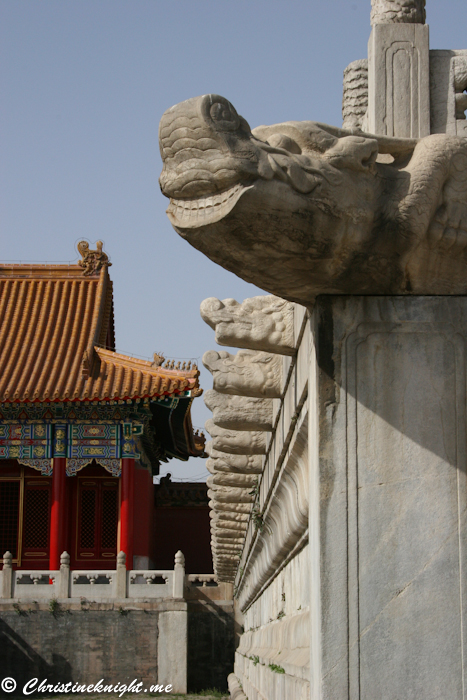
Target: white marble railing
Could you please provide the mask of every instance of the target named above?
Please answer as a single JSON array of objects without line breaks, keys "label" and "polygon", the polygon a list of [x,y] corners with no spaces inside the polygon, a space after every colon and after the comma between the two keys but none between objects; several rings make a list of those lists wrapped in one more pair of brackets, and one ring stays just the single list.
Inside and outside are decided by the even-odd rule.
[{"label": "white marble railing", "polygon": [[[0,599],[38,601],[38,602],[55,599],[84,599],[94,601],[125,598],[140,599],[184,598],[185,576],[185,557],[179,550],[175,556],[174,570],[126,570],[126,553],[120,552],[117,557],[117,568],[113,570],[70,570],[70,556],[65,552],[61,555],[60,570],[12,570],[12,556],[8,551],[3,558],[3,569],[0,573]],[[214,581],[214,576],[210,574],[196,574],[186,577],[190,583],[197,581],[204,583]]]}]

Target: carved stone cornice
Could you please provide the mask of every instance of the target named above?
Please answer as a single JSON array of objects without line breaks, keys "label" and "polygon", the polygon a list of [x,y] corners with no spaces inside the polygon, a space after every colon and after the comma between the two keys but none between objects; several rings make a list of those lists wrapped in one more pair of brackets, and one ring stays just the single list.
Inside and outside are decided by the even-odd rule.
[{"label": "carved stone cornice", "polygon": [[213,351],[205,352],[202,359],[204,366],[213,374],[213,387],[218,393],[261,398],[280,398],[282,391],[282,368],[283,362],[282,357],[270,353],[241,350],[235,356],[225,351]]},{"label": "carved stone cornice", "polygon": [[265,295],[249,298],[240,303],[232,299],[220,300],[214,297],[204,300],[201,305],[201,315],[204,321],[214,329],[216,333],[215,339],[218,344],[282,354],[291,355],[295,354],[293,326],[294,310],[293,304],[272,295]]},{"label": "carved stone cornice", "polygon": [[308,525],[308,419],[304,416],[299,431],[295,437],[289,459],[284,463],[275,488],[268,505],[262,516],[263,524],[245,561],[244,567],[245,572],[239,581],[238,594],[240,609],[244,611],[253,601],[270,578],[306,532]]}]

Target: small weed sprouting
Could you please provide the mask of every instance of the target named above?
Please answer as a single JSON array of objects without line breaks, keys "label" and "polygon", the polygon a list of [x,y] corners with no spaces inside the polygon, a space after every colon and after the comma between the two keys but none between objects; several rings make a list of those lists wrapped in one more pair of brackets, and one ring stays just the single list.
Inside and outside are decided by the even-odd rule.
[{"label": "small weed sprouting", "polygon": [[282,601],[285,602],[286,598],[285,592],[283,592],[281,596]]},{"label": "small weed sprouting", "polygon": [[13,606],[13,608],[16,614],[20,616],[27,616],[27,612],[21,608],[19,604],[18,603],[14,603]]},{"label": "small weed sprouting", "polygon": [[252,519],[255,529],[256,530],[261,532],[263,530],[264,526],[264,522],[262,514],[259,511],[257,505],[256,507],[252,513]]},{"label": "small weed sprouting", "polygon": [[277,618],[279,620],[285,616],[285,614],[284,610],[282,610],[278,613]]},{"label": "small weed sprouting", "polygon": [[285,669],[279,665],[275,664],[269,664],[269,669],[274,672],[279,674],[283,674],[285,673]]},{"label": "small weed sprouting", "polygon": [[57,599],[55,598],[51,598],[49,602],[49,611],[51,614],[56,615],[59,610],[60,606]]},{"label": "small weed sprouting", "polygon": [[248,494],[254,497],[255,497],[258,495],[259,491],[259,484],[257,479],[252,489]]},{"label": "small weed sprouting", "polygon": [[258,665],[259,661],[260,663],[259,656],[255,655],[252,656],[249,657],[249,658],[252,662],[254,666]]}]

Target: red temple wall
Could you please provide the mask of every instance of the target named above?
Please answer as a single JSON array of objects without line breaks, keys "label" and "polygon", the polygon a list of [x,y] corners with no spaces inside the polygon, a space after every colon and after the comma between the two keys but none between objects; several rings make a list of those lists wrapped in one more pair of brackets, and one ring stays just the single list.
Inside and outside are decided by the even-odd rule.
[{"label": "red temple wall", "polygon": [[210,519],[208,506],[185,506],[179,507],[155,507],[153,559],[156,569],[174,569],[174,555],[180,549],[185,557],[185,568],[187,573],[213,573],[210,543]]}]

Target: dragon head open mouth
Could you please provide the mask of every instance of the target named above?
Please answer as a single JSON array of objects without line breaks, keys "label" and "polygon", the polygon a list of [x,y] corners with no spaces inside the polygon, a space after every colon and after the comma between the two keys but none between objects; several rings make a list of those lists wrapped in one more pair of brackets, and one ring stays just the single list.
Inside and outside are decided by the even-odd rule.
[{"label": "dragon head open mouth", "polygon": [[[176,231],[213,260],[246,280],[286,299],[307,303],[313,295],[325,293],[443,293],[449,288],[465,294],[466,204],[466,140],[436,134],[419,141],[378,136],[342,129],[310,121],[261,126],[252,130],[227,99],[211,94],[187,100],[164,112],[160,127],[160,148],[164,165],[160,180],[162,193],[170,199],[167,214]],[[436,285],[430,270],[436,270]]]},{"label": "dragon head open mouth", "polygon": [[174,227],[183,229],[196,228],[210,224],[216,223],[226,216],[234,207],[244,192],[249,188],[239,183],[222,192],[205,197],[201,197],[188,199],[179,199],[171,198],[167,213],[169,219]]},{"label": "dragon head open mouth", "polygon": [[[171,200],[167,213],[172,224],[177,228],[195,228],[217,222],[227,215],[234,207],[244,192],[250,188],[256,180],[277,180],[288,184],[299,193],[308,194],[320,184],[323,174],[309,153],[304,153],[297,140],[286,134],[268,133],[263,140],[263,130],[269,131],[272,127],[261,127],[253,133],[245,119],[238,115],[234,107],[223,97],[216,95],[206,95],[185,101],[166,111],[162,118],[159,133],[161,154],[164,166],[160,179],[161,190]],[[314,145],[317,155],[337,139],[322,131]]]}]

